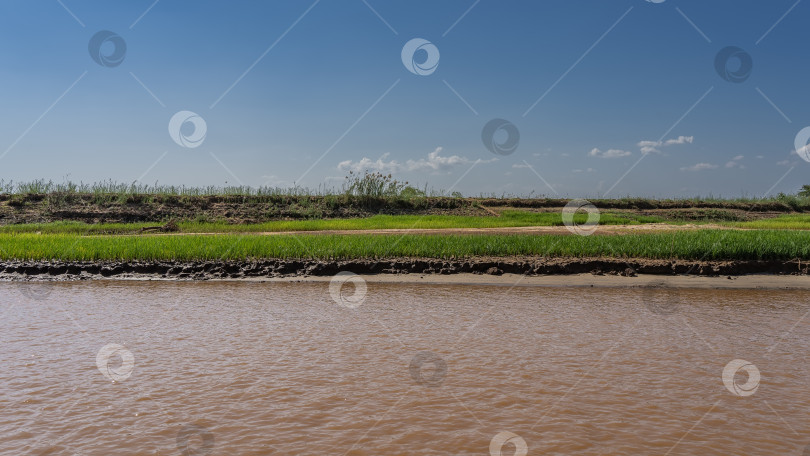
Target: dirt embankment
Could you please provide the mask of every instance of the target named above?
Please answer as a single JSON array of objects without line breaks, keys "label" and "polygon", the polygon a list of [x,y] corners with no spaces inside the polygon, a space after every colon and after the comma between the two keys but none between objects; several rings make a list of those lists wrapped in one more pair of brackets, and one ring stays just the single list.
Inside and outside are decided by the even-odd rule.
[{"label": "dirt embankment", "polygon": [[[372,198],[343,195],[309,196],[268,195],[258,196],[208,196],[85,194],[0,194],[0,225],[27,223],[44,223],[56,221],[76,221],[88,223],[130,223],[137,222],[160,223],[172,220],[224,221],[230,223],[259,223],[272,220],[367,217],[378,214],[445,215],[469,215],[495,217],[503,210],[518,208],[524,210],[547,211],[560,211],[568,201],[563,199],[504,199],[433,197],[397,198]],[[617,200],[598,200],[593,203],[602,210],[659,216],[666,220],[733,221],[768,217],[793,212],[795,208],[777,201],[763,203],[670,201],[666,200],[621,199]]]},{"label": "dirt embankment", "polygon": [[343,218],[366,217],[378,214],[410,214],[491,215],[481,208],[472,200],[457,198],[417,198],[411,199],[365,198],[345,195],[323,196],[286,196],[282,195],[244,196],[113,195],[57,194],[0,195],[0,225],[28,223],[44,223],[56,221],[76,221],[88,223],[107,223],[164,222],[170,220],[224,221],[230,223],[259,223],[271,220],[325,218]]},{"label": "dirt embankment", "polygon": [[[643,211],[648,210],[737,210],[749,212],[776,212],[782,213],[808,209],[793,206],[786,201],[776,200],[771,200],[756,202],[725,200],[659,200],[640,198],[621,198],[617,199],[589,199],[588,201],[600,209],[609,209]],[[566,199],[538,198],[534,199],[512,198],[475,198],[479,204],[489,207],[536,208],[549,208],[564,207],[570,200]]]},{"label": "dirt embankment", "polygon": [[403,259],[332,261],[307,260],[209,261],[187,262],[117,262],[0,261],[0,280],[76,280],[110,278],[141,278],[195,280],[330,276],[345,271],[361,274],[431,274],[444,275],[465,273],[494,275],[515,274],[534,276],[545,275],[567,275],[589,273],[596,275],[615,275],[634,276],[638,274],[661,275],[727,276],[751,274],[777,274],[808,275],[810,264],[797,261],[697,261],[632,259],[515,257],[507,259],[489,258],[447,260],[427,259]]}]

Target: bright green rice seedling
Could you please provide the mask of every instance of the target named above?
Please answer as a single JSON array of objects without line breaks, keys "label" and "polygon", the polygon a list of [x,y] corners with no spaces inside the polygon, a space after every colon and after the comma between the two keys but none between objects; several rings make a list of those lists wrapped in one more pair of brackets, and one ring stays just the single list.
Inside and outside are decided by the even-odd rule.
[{"label": "bright green rice seedling", "polygon": [[244,234],[168,236],[98,236],[92,237],[73,235],[0,234],[0,259],[27,259],[36,260],[53,259],[86,261],[109,260],[242,260],[263,258],[362,259],[406,257],[443,258],[465,258],[481,256],[500,257],[530,255],[565,257],[592,257],[715,260],[810,260],[810,232],[701,230],[669,233],[647,233],[616,236],[538,235],[473,235],[457,236],[435,235],[275,235],[267,236]]},{"label": "bright green rice seedling", "polygon": [[[378,215],[366,218],[273,221],[257,224],[232,224],[188,221],[179,223],[180,231],[184,233],[241,233],[301,231],[389,229],[433,229],[456,228],[493,228],[539,226],[563,226],[561,212],[535,212],[511,210],[503,212],[500,217],[460,216],[438,215]],[[143,227],[160,225],[155,223],[119,224],[104,224],[90,225],[78,222],[57,222],[46,224],[13,225],[0,226],[0,233],[84,234],[90,235],[103,234],[130,234],[138,232]],[[658,218],[627,214],[603,213],[599,224],[608,225],[653,223],[663,221]],[[576,223],[584,223],[587,219],[587,214],[576,214],[575,219]]]}]

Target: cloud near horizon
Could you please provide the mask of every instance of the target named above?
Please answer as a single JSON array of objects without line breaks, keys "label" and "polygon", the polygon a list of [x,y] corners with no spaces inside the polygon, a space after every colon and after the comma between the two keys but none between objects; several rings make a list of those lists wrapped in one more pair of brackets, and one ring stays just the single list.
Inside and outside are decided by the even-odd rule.
[{"label": "cloud near horizon", "polygon": [[662,153],[660,149],[674,145],[692,144],[694,140],[694,136],[680,136],[677,138],[671,139],[664,141],[641,141],[637,144],[640,149],[642,154],[657,153]]},{"label": "cloud near horizon", "polygon": [[739,162],[745,157],[742,155],[737,155],[725,164],[726,169],[727,168],[738,168],[743,169],[746,167],[740,163]]},{"label": "cloud near horizon", "polygon": [[[694,136],[680,136],[664,141],[639,141],[637,145],[643,155],[651,153],[662,153],[661,149],[675,145],[692,144],[694,141]],[[611,149],[604,151],[598,148],[593,148],[588,154],[589,157],[602,158],[607,159],[627,157],[632,155],[632,152],[620,149]]]},{"label": "cloud near horizon", "polygon": [[632,155],[632,152],[618,149],[610,149],[606,151],[602,151],[597,148],[593,148],[588,154],[589,157],[595,157],[608,159],[613,158],[619,158],[628,156]]},{"label": "cloud near horizon", "polygon": [[[457,166],[473,164],[476,160],[471,160],[465,157],[461,157],[457,155],[447,156],[441,156],[442,147],[437,147],[434,151],[429,153],[427,158],[421,158],[417,160],[411,160],[401,163],[395,160],[385,161],[389,156],[389,152],[384,154],[375,161],[365,157],[358,161],[347,160],[339,163],[337,168],[342,171],[346,171],[350,170],[355,172],[372,171],[387,173],[422,171],[429,171],[438,172],[447,171]],[[490,163],[498,160],[496,157],[488,160],[479,160],[480,163]]]},{"label": "cloud near horizon", "polygon": [[707,163],[698,163],[694,165],[686,167],[681,167],[680,170],[683,171],[691,171],[695,172],[705,170],[714,169],[718,168],[718,165]]}]

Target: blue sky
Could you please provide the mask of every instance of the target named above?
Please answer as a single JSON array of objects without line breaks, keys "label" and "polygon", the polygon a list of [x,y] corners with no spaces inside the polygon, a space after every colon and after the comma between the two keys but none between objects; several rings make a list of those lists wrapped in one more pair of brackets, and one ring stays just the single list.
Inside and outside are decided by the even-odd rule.
[{"label": "blue sky", "polygon": [[[795,154],[796,135],[810,124],[806,22],[810,16],[810,2],[783,1],[589,0],[478,1],[302,0],[193,2],[175,0],[111,2],[67,0],[4,0],[0,5],[0,123],[0,178],[7,180],[54,179],[90,182],[111,179],[124,182],[201,185],[339,186],[349,170],[379,170],[416,184],[474,195],[483,193],[583,197],[620,196],[763,196],[767,191],[792,193],[810,180],[810,165]],[[481,132],[492,119],[502,119],[519,132],[519,144],[511,154],[495,154],[485,146]],[[732,45],[750,57],[753,67],[736,82],[724,79],[714,65],[719,52]],[[169,120],[183,110],[204,120],[205,138],[188,146],[196,131],[189,121],[171,135]],[[409,68],[403,63],[402,48],[414,38],[433,45],[416,52]],[[428,57],[426,49],[438,49],[438,65],[417,75],[411,71]],[[106,40],[91,58],[89,42],[102,30],[121,40]],[[122,40],[126,46],[123,62],[104,61]],[[733,76],[742,62],[734,56],[723,67]],[[501,144],[510,137],[502,128],[488,144]]]}]

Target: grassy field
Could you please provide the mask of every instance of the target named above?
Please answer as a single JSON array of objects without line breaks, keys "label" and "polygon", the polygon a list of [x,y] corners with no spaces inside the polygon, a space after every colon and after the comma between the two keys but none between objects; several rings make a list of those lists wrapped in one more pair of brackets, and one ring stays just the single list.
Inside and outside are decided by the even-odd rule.
[{"label": "grassy field", "polygon": [[[558,212],[545,212],[541,213],[515,210],[508,210],[501,213],[500,217],[455,216],[445,215],[378,215],[366,218],[335,219],[291,220],[272,221],[258,224],[232,224],[189,221],[177,223],[182,233],[243,233],[299,231],[391,229],[488,228],[542,226],[563,226],[562,215]],[[0,233],[84,234],[129,234],[137,232],[142,228],[157,225],[153,223],[121,224],[97,224],[91,225],[78,222],[57,222],[46,224],[29,224],[0,226]],[[663,222],[660,218],[633,214],[604,213],[599,220],[602,225],[637,224]],[[578,223],[584,223],[587,219],[587,214],[577,214],[574,219]]]},{"label": "grassy field", "polygon": [[[659,200],[640,198],[595,199],[590,202],[600,209],[600,225],[683,224],[716,224],[733,230],[705,226],[699,230],[615,230],[587,237],[564,234],[428,234],[389,235],[364,233],[310,235],[317,231],[340,230],[552,227],[563,225],[562,210],[569,200],[539,196],[483,195],[472,197],[417,188],[378,173],[347,176],[341,189],[319,188],[184,187],[106,182],[92,184],[54,183],[50,181],[14,182],[0,181],[0,260],[127,261],[174,260],[178,261],[280,259],[349,260],[355,259],[412,258],[457,259],[461,258],[538,256],[575,258],[590,257],[701,260],[810,260],[810,193],[762,198],[700,198]],[[586,222],[588,215],[580,212],[573,219],[578,225]],[[295,232],[299,234],[259,235],[265,232]],[[180,235],[159,236],[152,233],[169,231]]]},{"label": "grassy field", "polygon": [[505,257],[518,255],[538,255],[564,257],[595,257],[710,260],[810,260],[810,232],[763,230],[749,231],[703,230],[686,232],[631,234],[619,236],[519,235],[481,235],[463,236],[417,235],[396,236],[388,235],[294,235],[265,236],[245,234],[226,234],[210,236],[84,236],[64,234],[43,235],[29,234],[0,234],[0,259],[97,261],[102,260],[243,260],[263,258],[364,259],[406,257],[445,258],[463,258],[481,256]]},{"label": "grassy field", "polygon": [[[563,226],[562,215],[558,212],[532,212],[516,210],[506,210],[498,217],[456,216],[446,215],[380,215],[364,218],[296,220],[283,220],[254,224],[229,224],[222,222],[204,222],[190,221],[178,223],[179,231],[183,233],[247,233],[301,231],[391,229],[496,228],[540,226]],[[55,223],[8,225],[0,226],[0,234],[25,233],[101,235],[126,234],[137,234],[142,228],[161,226],[153,223],[107,224],[87,224],[79,222],[53,222]],[[790,214],[772,218],[742,222],[714,222],[725,226],[745,229],[772,230],[810,230],[810,214]],[[686,222],[666,220],[660,217],[634,214],[605,212],[601,214],[600,225],[634,225],[654,223],[682,224]],[[575,222],[584,223],[588,217],[584,214],[575,214]],[[690,222],[699,224],[704,222]]]},{"label": "grassy field", "polygon": [[[772,198],[654,200],[631,198],[591,201],[601,210],[600,225],[631,225],[662,223],[675,225],[712,223],[739,230],[714,229],[635,232],[587,237],[555,234],[401,235],[364,234],[311,236],[306,233],[330,230],[495,228],[563,226],[562,209],[568,200],[531,197],[466,197],[418,190],[383,175],[349,176],[342,190],[229,187],[195,188],[104,183],[92,185],[44,182],[14,183],[0,181],[0,260],[53,260],[80,261],[119,260],[246,260],[267,258],[290,259],[459,258],[528,256],[633,258],[703,260],[810,260],[810,212],[810,197],[783,195]],[[153,236],[167,222],[168,231],[179,232],[179,236]],[[295,235],[263,236],[263,232],[299,232]],[[573,218],[578,225],[586,222],[587,215],[581,212]],[[105,223],[111,221],[140,223]]]},{"label": "grassy field", "polygon": [[806,230],[810,229],[810,214],[789,214],[779,216],[774,218],[741,222],[734,222],[724,223],[724,225],[740,228],[753,229],[766,229],[789,230]]},{"label": "grassy field", "polygon": [[[0,226],[0,260],[57,260],[76,261],[120,260],[245,260],[265,258],[362,259],[407,257],[440,258],[504,257],[530,255],[558,257],[595,257],[706,260],[810,260],[810,215],[794,214],[767,219],[722,224],[744,230],[714,230],[659,232],[639,232],[616,235],[582,237],[573,235],[368,235],[307,235],[308,232],[327,230],[354,230],[392,228],[490,228],[563,225],[561,213],[506,210],[498,217],[427,215],[379,215],[367,218],[274,221],[258,224],[236,224],[193,222],[178,223],[183,236],[157,236],[141,234],[139,229],[156,224],[102,224],[92,225],[76,222]],[[609,211],[602,214],[600,225],[663,223],[663,219],[635,214]],[[299,231],[300,235],[262,236],[257,232]],[[575,219],[579,224],[586,221],[586,214],[576,214]],[[219,233],[205,236],[194,233]]]}]

